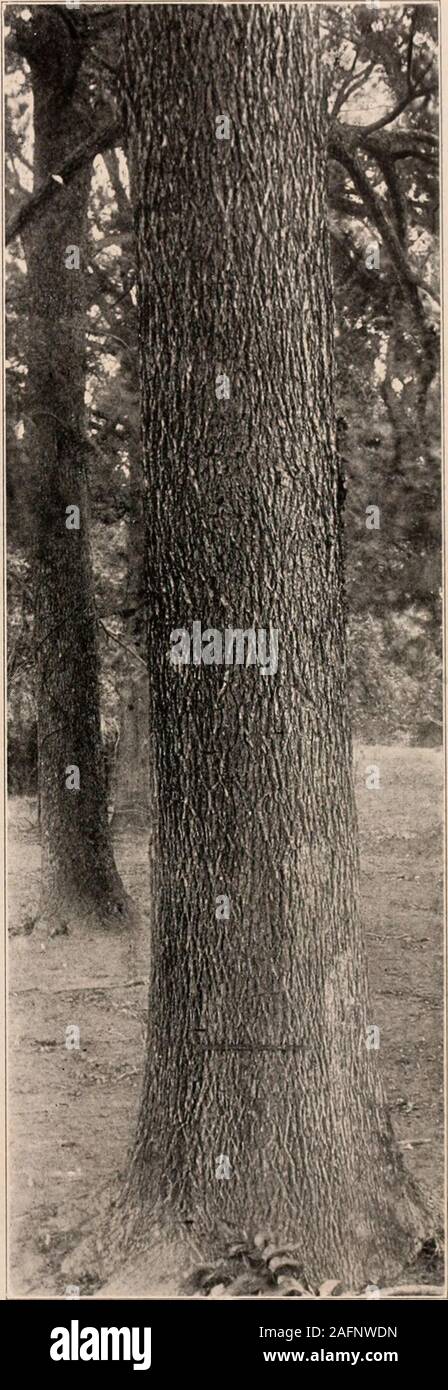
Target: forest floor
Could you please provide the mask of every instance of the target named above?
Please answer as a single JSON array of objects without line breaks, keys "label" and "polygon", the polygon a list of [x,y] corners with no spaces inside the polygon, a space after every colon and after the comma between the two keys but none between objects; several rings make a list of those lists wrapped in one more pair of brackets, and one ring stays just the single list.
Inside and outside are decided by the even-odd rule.
[{"label": "forest floor", "polygon": [[[144,1049],[148,966],[144,928],[130,943],[120,935],[93,937],[81,943],[69,934],[46,939],[26,928],[27,919],[36,913],[39,889],[39,850],[35,803],[25,798],[10,799],[9,853],[9,1167],[10,1297],[64,1296],[70,1283],[70,1252],[88,1231],[101,1196],[123,1171],[136,1114]],[[431,1194],[441,1212],[443,1188],[443,993],[442,872],[443,759],[440,749],[356,746],[355,774],[361,838],[363,912],[369,953],[373,1022],[380,1028],[380,1056],[395,1131],[409,1169]],[[146,836],[133,833],[116,838],[117,862],[128,890],[142,911],[147,908],[148,880]],[[366,790],[366,769],[374,763],[380,768],[380,789]],[[65,1046],[71,1027],[79,1028],[79,1049]]]}]

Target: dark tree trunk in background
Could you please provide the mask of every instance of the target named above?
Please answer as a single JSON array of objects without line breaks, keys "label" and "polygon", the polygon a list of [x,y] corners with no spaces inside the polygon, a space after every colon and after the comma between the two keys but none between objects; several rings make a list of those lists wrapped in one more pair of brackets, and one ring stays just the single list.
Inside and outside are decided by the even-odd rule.
[{"label": "dark tree trunk in background", "polygon": [[[84,424],[86,306],[84,296],[87,208],[91,168],[86,166],[42,212],[37,213],[25,238],[29,291],[29,340],[27,428],[31,429],[35,468],[33,482],[36,537],[36,641],[40,812],[42,841],[43,914],[68,920],[90,912],[107,919],[121,918],[128,902],[113,859],[107,816],[105,769],[100,724],[98,645],[90,550]],[[88,95],[80,76],[82,46],[80,17],[67,11],[67,18],[49,7],[37,7],[30,22],[17,22],[17,45],[31,66],[34,113],[34,177],[36,188],[92,129]],[[79,507],[80,529],[66,529],[67,508]],[[79,248],[79,269],[69,267],[70,249]],[[79,769],[79,791],[69,786],[77,780],[73,768]]]},{"label": "dark tree trunk in background", "polygon": [[[409,308],[400,286],[396,286],[393,292],[391,306],[392,321],[390,325],[385,378],[381,388],[382,397],[386,408],[394,439],[394,461],[398,475],[406,475],[418,457],[424,456],[428,442],[428,433],[425,423],[425,410],[431,379],[425,376],[424,367],[428,360],[424,345],[417,335]],[[410,340],[414,349],[414,360],[410,369]],[[402,390],[398,394],[393,384],[397,380],[401,382]]]},{"label": "dark tree trunk in background", "polygon": [[[440,454],[432,440],[433,433],[428,415],[431,404],[429,393],[436,370],[433,343],[431,355],[427,349],[425,336],[417,334],[401,289],[397,285],[390,305],[392,320],[389,331],[385,378],[380,389],[392,431],[394,468],[384,479],[381,503],[383,546],[387,546],[390,538],[393,545],[400,544],[403,556],[399,582],[401,592],[413,596],[414,603],[423,602],[434,625],[434,640],[439,645],[441,618],[440,600],[442,580],[440,540]],[[396,597],[392,595],[391,607],[396,606]]]},{"label": "dark tree trunk in background", "polygon": [[[213,1231],[235,1236],[263,1231],[297,1248],[309,1278],[374,1279],[399,1267],[425,1226],[411,1180],[402,1167],[386,1114],[375,1052],[366,1047],[369,1010],[365,953],[358,906],[358,862],[346,680],[346,644],[334,410],[333,313],[324,199],[326,139],[315,9],[255,6],[127,7],[124,13],[125,85],[137,237],[147,539],[150,717],[154,743],[158,825],[147,1070],[129,1189],[130,1209],[146,1204],[148,1228],[166,1251],[190,1231],[196,1252],[213,1243]],[[279,629],[279,671],[264,677],[256,666],[172,666],[169,656],[172,629],[191,629],[194,619],[205,628]],[[229,115],[231,140],[216,139],[215,117]],[[230,400],[216,399],[216,374],[230,377]],[[221,918],[216,898],[230,898],[230,918]]]},{"label": "dark tree trunk in background", "polygon": [[150,812],[149,795],[148,690],[147,674],[140,666],[138,671],[128,673],[124,678],[120,709],[120,732],[116,751],[114,773],[112,831],[117,833],[131,829],[148,829]]},{"label": "dark tree trunk in background", "polygon": [[[112,828],[114,833],[131,829],[148,828],[150,817],[149,790],[148,709],[148,678],[146,666],[146,605],[145,596],[143,499],[141,457],[132,450],[130,461],[128,529],[127,577],[124,608],[127,616],[126,634],[131,640],[132,646],[145,662],[144,668],[138,660],[129,659],[128,670],[124,672],[121,697],[119,735],[115,758],[113,794],[114,809]],[[138,380],[134,383],[138,391]]]}]

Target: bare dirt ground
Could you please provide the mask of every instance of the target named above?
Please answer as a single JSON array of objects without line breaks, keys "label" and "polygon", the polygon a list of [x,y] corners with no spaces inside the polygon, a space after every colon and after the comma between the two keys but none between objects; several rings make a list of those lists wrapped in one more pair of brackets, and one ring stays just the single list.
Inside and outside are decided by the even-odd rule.
[{"label": "bare dirt ground", "polygon": [[[9,842],[9,1174],[10,1297],[64,1296],[70,1283],[70,1254],[94,1218],[100,1198],[123,1170],[136,1116],[144,1048],[148,959],[144,917],[140,937],[96,936],[82,942],[66,934],[44,939],[27,925],[38,909],[39,853],[35,804],[26,798],[11,800]],[[380,1055],[396,1134],[410,1169],[443,1210],[443,1101],[442,754],[439,749],[357,746],[354,756],[361,837],[363,911],[370,964],[372,1022],[380,1028]],[[122,835],[116,842],[117,861],[127,888],[143,913],[148,905],[148,883],[146,836]],[[367,768],[375,763],[380,769],[380,789],[366,790]],[[79,1027],[79,1048],[66,1047],[67,1029]]]}]

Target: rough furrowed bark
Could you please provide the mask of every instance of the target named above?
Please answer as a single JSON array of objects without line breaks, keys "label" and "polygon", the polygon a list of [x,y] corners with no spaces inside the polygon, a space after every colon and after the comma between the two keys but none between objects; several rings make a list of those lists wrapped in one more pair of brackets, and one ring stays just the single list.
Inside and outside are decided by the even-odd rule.
[{"label": "rough furrowed bark", "polygon": [[[26,419],[34,447],[34,470],[30,491],[35,520],[35,642],[36,648],[40,818],[42,842],[42,918],[60,924],[90,915],[119,924],[127,914],[129,903],[115,865],[108,826],[105,771],[100,724],[98,639],[90,549],[84,411],[86,373],[84,273],[90,166],[82,168],[56,200],[38,211],[24,236],[29,288],[29,348]],[[17,21],[16,43],[31,66],[34,112],[34,173],[37,186],[48,177],[91,126],[90,102],[81,82],[82,44],[77,37],[76,20],[41,6],[29,23]]]},{"label": "rough furrowed bark", "polygon": [[[183,1239],[205,1252],[218,1242],[264,1230],[279,1244],[297,1249],[309,1281],[344,1277],[359,1284],[397,1271],[428,1228],[428,1217],[397,1152],[386,1112],[375,1051],[367,1046],[369,1010],[365,953],[359,914],[357,845],[346,678],[345,610],[334,408],[333,315],[325,205],[325,121],[315,13],[295,7],[130,7],[124,17],[124,78],[136,223],[147,539],[150,713],[158,817],[147,1069],[127,1199],[139,1225],[164,1232],[166,1258],[179,1259]],[[177,628],[192,632],[193,620],[206,628],[278,631],[278,669],[264,675],[259,665],[172,664],[169,635]],[[230,117],[230,139],[217,139],[216,119]],[[219,399],[215,378],[227,373],[230,398]],[[216,899],[230,899],[230,916],[223,917]]]}]

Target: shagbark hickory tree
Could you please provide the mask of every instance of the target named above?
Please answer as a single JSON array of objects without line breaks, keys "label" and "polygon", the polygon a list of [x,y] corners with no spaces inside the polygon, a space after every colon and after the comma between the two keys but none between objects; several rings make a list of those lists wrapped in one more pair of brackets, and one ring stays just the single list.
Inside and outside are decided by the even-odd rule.
[{"label": "shagbark hickory tree", "polygon": [[[309,1279],[343,1276],[361,1283],[398,1269],[427,1229],[427,1218],[395,1147],[385,1106],[375,1050],[368,1047],[369,1010],[365,953],[358,904],[358,863],[347,690],[344,586],[334,406],[333,309],[325,204],[326,124],[316,8],[290,6],[185,6],[126,7],[123,20],[124,82],[137,244],[148,592],[150,713],[157,805],[157,830],[147,1068],[129,1187],[130,1206],[145,1211],[160,1263],[180,1260],[183,1243],[205,1251],[224,1238],[262,1231],[299,1251]],[[170,661],[170,633],[198,621],[205,627],[279,630],[278,670],[264,677],[257,666],[174,666]],[[227,399],[215,387],[224,373],[231,384]]]}]

